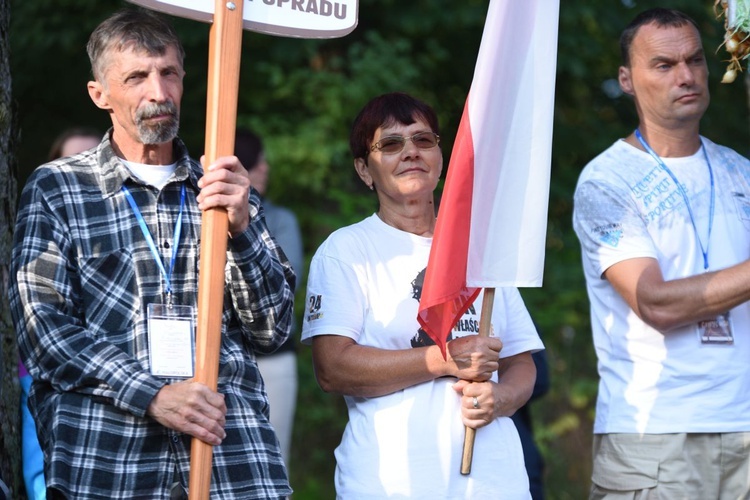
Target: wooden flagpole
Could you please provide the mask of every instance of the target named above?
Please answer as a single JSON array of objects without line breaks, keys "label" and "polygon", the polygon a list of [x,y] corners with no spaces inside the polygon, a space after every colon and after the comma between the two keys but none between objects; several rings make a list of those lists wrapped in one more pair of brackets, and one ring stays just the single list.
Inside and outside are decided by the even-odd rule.
[{"label": "wooden flagpole", "polygon": [[[485,288],[483,294],[483,299],[480,320],[479,331],[478,336],[489,337],[491,330],[491,323],[495,293],[495,288]],[[476,429],[465,427],[465,435],[462,458],[461,471],[462,476],[470,474],[472,465],[474,443],[475,441]]]},{"label": "wooden flagpole", "polygon": [[[216,0],[213,21],[210,31],[208,74],[205,158],[207,166],[219,157],[233,154],[235,137],[243,23],[243,0],[230,1]],[[228,219],[225,209],[209,209],[202,214],[201,242],[199,270],[195,380],[204,384],[213,390],[217,390],[219,357],[224,296],[224,278],[228,233]],[[209,500],[212,466],[212,446],[194,437],[191,448],[189,500]]]}]

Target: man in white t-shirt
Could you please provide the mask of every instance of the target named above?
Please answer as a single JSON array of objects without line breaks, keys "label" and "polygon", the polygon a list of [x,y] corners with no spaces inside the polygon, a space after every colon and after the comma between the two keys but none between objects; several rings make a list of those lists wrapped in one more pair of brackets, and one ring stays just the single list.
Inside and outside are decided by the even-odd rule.
[{"label": "man in white t-shirt", "polygon": [[700,121],[709,103],[708,72],[696,22],[679,11],[657,8],[640,13],[623,32],[621,39],[623,63],[618,72],[622,91],[633,96],[640,125],[630,136],[618,141],[588,164],[582,173],[575,194],[574,227],[581,242],[600,381],[595,423],[592,499],[634,498],[747,498],[750,493],[750,363],[750,340],[747,335],[750,315],[750,161],[729,149],[715,144],[699,134]]}]

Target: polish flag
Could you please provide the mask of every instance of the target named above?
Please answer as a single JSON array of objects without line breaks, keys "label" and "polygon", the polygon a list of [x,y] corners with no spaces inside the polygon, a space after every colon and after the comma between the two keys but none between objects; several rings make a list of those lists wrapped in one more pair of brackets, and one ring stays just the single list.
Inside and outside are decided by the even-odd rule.
[{"label": "polish flag", "polygon": [[559,5],[559,0],[527,0],[523,1],[491,0],[472,82],[451,156],[420,302],[418,321],[443,352],[451,329],[483,288],[542,286],[550,171]]}]

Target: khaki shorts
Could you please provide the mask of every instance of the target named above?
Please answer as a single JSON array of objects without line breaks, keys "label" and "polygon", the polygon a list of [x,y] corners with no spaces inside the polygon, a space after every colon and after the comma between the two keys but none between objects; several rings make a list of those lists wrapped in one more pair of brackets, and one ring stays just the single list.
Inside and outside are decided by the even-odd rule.
[{"label": "khaki shorts", "polygon": [[734,500],[750,498],[750,432],[745,433],[679,434],[612,434],[594,435],[592,484],[589,500]]}]

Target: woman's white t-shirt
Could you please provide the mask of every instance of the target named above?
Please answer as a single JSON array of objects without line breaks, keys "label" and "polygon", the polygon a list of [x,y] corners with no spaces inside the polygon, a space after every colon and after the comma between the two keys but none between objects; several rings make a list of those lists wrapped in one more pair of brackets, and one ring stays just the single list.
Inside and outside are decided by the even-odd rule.
[{"label": "woman's white t-shirt", "polygon": [[[335,453],[337,464],[335,483],[339,499],[411,498],[416,499],[462,498],[481,499],[486,498],[527,499],[529,487],[519,438],[511,420],[502,416],[476,432],[471,475],[459,474],[465,429],[461,421],[460,396],[451,387],[458,379],[446,377],[410,387],[385,396],[369,398],[345,396],[350,418],[341,442]],[[422,283],[432,240],[395,229],[374,215],[361,222],[334,232],[319,248],[311,262],[302,340],[308,344],[315,335],[340,335],[352,338],[359,344],[386,349],[404,349],[423,346],[426,334],[420,331],[417,316]],[[543,345],[516,288],[497,288],[492,320],[493,331],[504,343],[501,358],[542,349]],[[478,333],[481,295],[452,331],[453,338]]]}]

